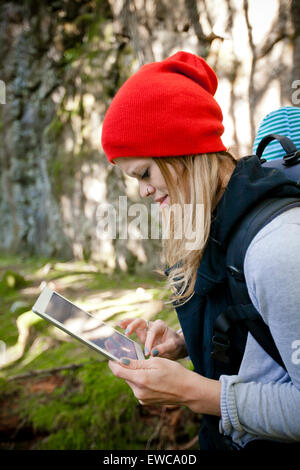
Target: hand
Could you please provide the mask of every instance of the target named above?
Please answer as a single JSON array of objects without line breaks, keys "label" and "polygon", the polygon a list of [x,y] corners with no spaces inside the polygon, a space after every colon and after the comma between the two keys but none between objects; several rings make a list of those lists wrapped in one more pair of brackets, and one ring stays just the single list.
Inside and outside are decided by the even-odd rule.
[{"label": "hand", "polygon": [[161,320],[157,320],[149,323],[147,328],[147,323],[144,319],[138,318],[136,319],[125,319],[120,322],[119,326],[126,329],[125,334],[129,336],[131,333],[135,332],[140,340],[145,346],[145,356],[151,355],[154,356],[159,356],[167,359],[176,360],[186,357],[188,355],[185,342],[183,335],[178,334],[165,323]]},{"label": "hand", "polygon": [[219,381],[208,379],[183,367],[180,363],[163,358],[152,357],[147,360],[131,360],[124,358],[120,361],[109,361],[109,366],[114,375],[124,379],[131,388],[135,396],[142,405],[154,405],[172,404],[187,405],[193,412],[212,414],[220,417],[220,395],[221,385]]}]

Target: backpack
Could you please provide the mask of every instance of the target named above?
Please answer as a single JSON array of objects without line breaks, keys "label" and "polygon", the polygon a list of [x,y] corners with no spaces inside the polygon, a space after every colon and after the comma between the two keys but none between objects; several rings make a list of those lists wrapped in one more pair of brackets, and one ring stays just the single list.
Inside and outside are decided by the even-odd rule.
[{"label": "backpack", "polygon": [[[226,257],[226,268],[230,290],[234,304],[216,318],[214,325],[214,332],[212,340],[212,359],[222,363],[230,363],[230,349],[232,340],[231,331],[240,324],[244,330],[249,331],[264,350],[282,367],[287,370],[268,327],[250,300],[243,271],[244,261],[247,249],[255,235],[266,225],[277,216],[290,208],[300,206],[300,198],[267,198],[253,208],[239,223],[232,234],[228,245]],[[262,165],[267,167],[276,168],[284,172],[288,178],[294,181],[300,186],[300,152],[289,138],[281,135],[269,134],[262,139],[257,149],[256,154],[261,160]],[[264,150],[269,143],[276,139],[287,153],[282,159],[273,160],[268,162],[261,158]],[[245,347],[245,333],[244,337],[240,349]]]},{"label": "backpack", "polygon": [[[248,333],[249,331],[263,349],[286,371],[286,368],[267,325],[253,305],[249,296],[243,271],[244,261],[247,249],[255,235],[276,216],[293,207],[300,207],[300,198],[267,198],[258,204],[239,221],[231,234],[226,254],[226,269],[229,288],[233,303],[223,312],[217,316],[213,324],[213,329],[211,357],[218,373],[226,373],[232,369],[236,374],[244,352]],[[300,153],[291,140],[282,135],[270,134],[262,139],[257,149],[256,154],[261,160],[263,166],[277,169],[283,171],[288,178],[296,183],[300,188]],[[232,450],[239,448],[229,436],[221,435],[218,430],[219,419],[214,416],[205,416],[199,435],[200,447],[209,449]],[[282,159],[267,161],[261,158],[264,150],[269,143],[276,139],[287,153]],[[280,448],[281,443],[275,442],[275,446]],[[299,442],[292,446],[299,446]],[[267,443],[272,444],[273,440]]]}]

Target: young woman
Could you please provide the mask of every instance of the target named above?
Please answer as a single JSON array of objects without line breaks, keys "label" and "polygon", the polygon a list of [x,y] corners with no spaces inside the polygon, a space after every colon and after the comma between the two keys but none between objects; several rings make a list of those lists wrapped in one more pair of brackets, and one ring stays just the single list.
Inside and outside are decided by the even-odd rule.
[{"label": "young woman", "polygon": [[[183,332],[175,332],[160,320],[149,322],[139,318],[124,320],[121,325],[129,335],[135,331],[144,344],[147,360],[137,361],[126,358],[108,364],[113,373],[126,381],[141,404],[181,404],[204,416],[206,425],[200,433],[200,448],[221,448],[227,440],[232,448],[248,448],[256,444],[290,445],[300,441],[300,277],[297,269],[300,264],[300,207],[291,209],[276,217],[255,236],[247,250],[244,267],[247,288],[251,301],[269,328],[286,368],[285,370],[271,358],[249,333],[242,361],[235,373],[226,373],[226,366],[218,371],[211,369],[209,363],[211,348],[209,338],[211,319],[216,318],[231,301],[225,270],[226,249],[233,227],[252,207],[266,197],[300,197],[300,189],[281,172],[262,168],[258,158],[253,156],[237,160],[227,151],[221,140],[223,130],[221,110],[214,98],[217,85],[216,75],[203,59],[185,52],[179,52],[163,61],[145,65],[122,86],[112,101],[104,120],[102,132],[102,145],[109,161],[119,166],[125,173],[138,179],[141,197],[150,197],[161,205],[162,211],[169,211],[174,204],[190,204],[192,208],[191,216],[184,221],[185,229],[181,238],[175,237],[178,215],[171,218],[170,235],[164,246],[168,269],[168,281],[173,293],[173,299]],[[200,204],[204,208],[201,222],[202,239],[196,249],[188,249],[187,236],[199,229],[197,208]],[[194,365],[194,371],[187,370],[177,360],[189,355]]]}]

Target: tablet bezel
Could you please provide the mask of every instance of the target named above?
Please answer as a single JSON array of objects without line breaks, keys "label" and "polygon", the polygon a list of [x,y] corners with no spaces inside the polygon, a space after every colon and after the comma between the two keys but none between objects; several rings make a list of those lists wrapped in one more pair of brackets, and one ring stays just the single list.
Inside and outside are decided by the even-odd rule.
[{"label": "tablet bezel", "polygon": [[[106,323],[102,321],[88,312],[77,306],[72,302],[68,299],[62,295],[46,286],[45,286],[36,301],[32,308],[33,312],[54,325],[63,331],[99,353],[100,353],[110,360],[119,361],[119,359],[107,351],[96,345],[90,341],[74,333],[69,330],[61,323],[51,316],[45,312],[53,294],[55,294],[82,311],[93,318],[104,324]],[[118,334],[124,337],[129,341],[133,343],[136,351],[137,359],[145,359],[141,346],[130,338],[120,332],[109,325],[106,325],[111,328]]]}]

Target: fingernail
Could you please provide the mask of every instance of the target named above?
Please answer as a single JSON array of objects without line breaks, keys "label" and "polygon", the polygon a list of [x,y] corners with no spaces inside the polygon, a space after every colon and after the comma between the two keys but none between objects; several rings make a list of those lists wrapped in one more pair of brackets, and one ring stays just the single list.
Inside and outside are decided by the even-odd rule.
[{"label": "fingernail", "polygon": [[160,352],[156,349],[154,349],[153,351],[152,349],[152,354],[153,356],[157,356],[159,353]]},{"label": "fingernail", "polygon": [[121,359],[121,362],[125,365],[129,365],[130,364],[130,360],[125,358]]},{"label": "fingernail", "polygon": [[130,330],[130,329],[128,326],[125,331],[125,334],[128,334]]},{"label": "fingernail", "polygon": [[148,355],[149,353],[149,349],[147,346],[145,349],[145,355]]}]

